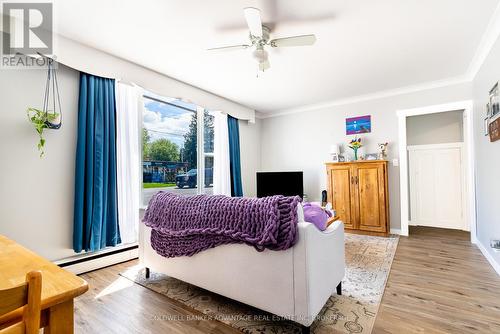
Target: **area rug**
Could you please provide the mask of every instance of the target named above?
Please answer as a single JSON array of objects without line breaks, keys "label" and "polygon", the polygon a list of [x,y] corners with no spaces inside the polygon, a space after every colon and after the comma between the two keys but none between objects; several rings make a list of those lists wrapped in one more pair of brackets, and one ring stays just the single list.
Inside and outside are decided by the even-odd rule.
[{"label": "area rug", "polygon": [[[340,297],[335,294],[331,296],[311,327],[311,332],[316,334],[331,333],[371,333],[375,319],[384,290],[398,242],[398,236],[380,237],[346,234],[345,238],[346,252],[346,275],[342,283],[343,293]],[[200,312],[202,319],[215,319],[248,334],[278,334],[301,333],[301,327],[296,323],[286,320],[276,320],[275,316],[247,305],[235,301],[162,274],[151,272],[150,279],[145,279],[143,269],[138,266],[129,269],[121,275],[149,289],[164,295]],[[151,317],[156,320],[184,320],[179,318],[172,319],[167,315],[158,314]]]}]

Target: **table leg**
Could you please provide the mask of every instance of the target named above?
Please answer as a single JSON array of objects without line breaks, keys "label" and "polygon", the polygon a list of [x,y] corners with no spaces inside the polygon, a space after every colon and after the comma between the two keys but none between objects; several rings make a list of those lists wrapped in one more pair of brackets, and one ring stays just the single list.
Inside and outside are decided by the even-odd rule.
[{"label": "table leg", "polygon": [[55,305],[48,310],[48,326],[44,330],[45,334],[74,334],[74,308],[73,299],[72,299],[65,302]]}]

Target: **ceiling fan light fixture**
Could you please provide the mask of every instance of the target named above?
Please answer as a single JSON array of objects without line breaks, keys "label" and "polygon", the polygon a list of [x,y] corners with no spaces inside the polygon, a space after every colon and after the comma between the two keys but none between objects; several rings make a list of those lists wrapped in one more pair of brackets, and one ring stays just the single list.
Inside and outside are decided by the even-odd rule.
[{"label": "ceiling fan light fixture", "polygon": [[268,57],[268,52],[262,48],[258,48],[252,52],[252,54],[255,60],[257,60],[259,63],[267,61]]}]

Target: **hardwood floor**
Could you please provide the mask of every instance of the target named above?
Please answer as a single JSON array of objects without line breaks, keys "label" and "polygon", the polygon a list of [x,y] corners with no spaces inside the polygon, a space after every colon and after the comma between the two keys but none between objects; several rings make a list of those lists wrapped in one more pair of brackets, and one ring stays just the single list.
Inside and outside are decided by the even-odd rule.
[{"label": "hardwood floor", "polygon": [[162,295],[138,285],[118,275],[129,267],[137,264],[138,260],[134,260],[81,275],[89,284],[90,288],[87,293],[75,299],[75,333],[88,334],[124,334],[133,333],[150,334],[162,333],[183,334],[187,333],[200,334],[204,333],[219,334],[242,333],[218,321],[202,319],[202,314]]},{"label": "hardwood floor", "polygon": [[419,227],[412,227],[408,238],[401,237],[373,332],[377,334],[392,333],[500,333],[500,279],[476,246],[471,244],[469,233],[458,231]]},{"label": "hardwood floor", "polygon": [[[373,332],[377,334],[394,333],[500,333],[500,279],[477,248],[469,242],[469,234],[464,232],[421,227],[411,228],[410,237],[400,240],[383,299],[375,324]],[[240,333],[219,321],[202,319],[202,314],[164,296],[136,284],[118,275],[128,267],[137,264],[137,260],[124,263],[82,275],[89,283],[90,291],[75,300],[75,333],[100,333]],[[189,317],[199,317],[194,320],[185,320]]]}]

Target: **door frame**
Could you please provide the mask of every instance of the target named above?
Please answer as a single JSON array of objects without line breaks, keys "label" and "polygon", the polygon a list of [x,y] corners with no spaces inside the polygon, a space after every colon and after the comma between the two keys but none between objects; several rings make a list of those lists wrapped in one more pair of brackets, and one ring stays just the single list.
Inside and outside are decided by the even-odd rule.
[{"label": "door frame", "polygon": [[453,111],[463,110],[464,157],[466,196],[466,220],[470,228],[471,242],[476,244],[476,214],[475,191],[475,184],[474,141],[473,118],[473,100],[464,100],[455,102],[409,109],[397,110],[398,124],[399,157],[400,161],[400,197],[401,219],[401,235],[408,236],[409,232],[409,201],[408,182],[409,178],[408,163],[407,140],[407,117],[412,116],[431,114]]}]

